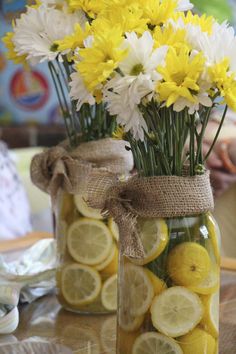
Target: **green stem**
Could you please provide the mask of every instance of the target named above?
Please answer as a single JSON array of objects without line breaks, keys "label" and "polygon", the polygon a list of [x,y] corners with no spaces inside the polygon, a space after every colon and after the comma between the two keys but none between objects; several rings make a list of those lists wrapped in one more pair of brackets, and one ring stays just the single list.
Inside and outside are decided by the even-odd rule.
[{"label": "green stem", "polygon": [[222,116],[220,124],[217,131],[214,139],[211,146],[204,159],[204,163],[205,162],[211,153],[215,145],[221,131],[222,125],[223,127],[224,120],[225,120],[228,108],[227,104],[224,110],[223,116]]},{"label": "green stem", "polygon": [[207,113],[204,120],[203,121],[202,128],[199,136],[197,140],[197,149],[196,156],[195,165],[199,165],[197,164],[202,163],[202,144],[206,128],[209,121],[210,116],[212,108],[213,107],[211,107],[207,109]]},{"label": "green stem", "polygon": [[192,115],[190,118],[190,175],[193,176],[195,175],[195,117]]},{"label": "green stem", "polygon": [[[55,69],[52,62],[49,62],[48,65],[49,69],[54,85],[58,99],[58,100],[60,107],[64,120],[66,130],[70,143],[71,147],[73,145],[73,141],[71,136],[70,127],[70,115],[68,111],[67,112],[66,107],[64,104],[62,100],[61,94],[59,88],[60,86],[58,82],[58,77],[59,76],[55,75]],[[68,122],[68,117],[69,119],[69,125]]]}]

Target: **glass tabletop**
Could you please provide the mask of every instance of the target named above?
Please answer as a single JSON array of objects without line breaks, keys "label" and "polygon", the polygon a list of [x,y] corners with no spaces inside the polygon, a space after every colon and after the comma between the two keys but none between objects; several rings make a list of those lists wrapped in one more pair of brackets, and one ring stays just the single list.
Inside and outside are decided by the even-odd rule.
[{"label": "glass tabletop", "polygon": [[[51,354],[115,354],[116,330],[116,316],[80,316],[71,312],[67,312],[61,308],[54,295],[50,295],[42,298],[30,304],[20,306],[20,323],[18,328],[14,334],[6,336],[0,336],[0,354],[24,354],[28,353]],[[222,271],[221,291],[220,340],[220,354],[234,354],[236,346],[236,272]]]}]

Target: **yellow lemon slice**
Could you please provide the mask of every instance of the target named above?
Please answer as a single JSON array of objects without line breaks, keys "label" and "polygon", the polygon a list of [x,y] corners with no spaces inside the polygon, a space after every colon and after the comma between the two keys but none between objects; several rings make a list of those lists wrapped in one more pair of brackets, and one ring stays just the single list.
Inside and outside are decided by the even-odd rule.
[{"label": "yellow lemon slice", "polygon": [[79,306],[89,304],[93,302],[98,296],[101,290],[101,278],[98,272],[91,267],[77,264],[71,264],[66,266],[62,269],[61,278],[61,290],[64,297],[66,301],[70,304],[75,306]]},{"label": "yellow lemon slice", "polygon": [[103,219],[103,217],[101,214],[101,210],[95,209],[88,206],[86,202],[86,197],[79,194],[74,196],[74,202],[78,211],[84,216],[89,218],[98,219]]},{"label": "yellow lemon slice", "polygon": [[168,228],[166,223],[164,219],[139,219],[137,225],[139,232],[139,236],[142,242],[146,255],[144,259],[140,260],[132,260],[132,262],[138,265],[143,265],[147,264],[151,262],[159,256],[164,250],[167,244],[169,239],[168,232]]},{"label": "yellow lemon slice", "polygon": [[116,335],[117,323],[116,318],[117,317],[113,316],[101,321],[103,322],[101,326],[100,337],[102,348],[106,354],[116,354],[116,348],[115,350],[116,342]]},{"label": "yellow lemon slice", "polygon": [[175,354],[183,354],[183,352],[181,348],[174,339],[168,337],[162,334],[154,332],[147,332],[145,333],[140,335],[135,341],[134,346],[133,344],[132,354],[170,354],[168,353]]},{"label": "yellow lemon slice", "polygon": [[206,220],[207,220],[206,224],[208,231],[209,235],[209,239],[206,240],[207,248],[208,249],[210,254],[213,251],[215,259],[218,265],[219,263],[220,265],[220,232],[218,227],[214,220],[213,216],[209,213],[206,216]]},{"label": "yellow lemon slice", "polygon": [[104,276],[110,276],[118,272],[118,250],[117,246],[113,243],[111,251],[108,257],[101,263],[97,265],[95,265],[95,270],[96,268],[99,272],[100,270]]},{"label": "yellow lemon slice", "polygon": [[154,291],[154,295],[157,295],[164,291],[167,287],[166,283],[161,279],[158,277],[152,272],[148,269],[144,269],[145,271],[145,272],[151,281],[153,286]]},{"label": "yellow lemon slice", "polygon": [[173,337],[177,337],[187,333],[193,329],[201,320],[203,315],[203,307],[202,303],[200,299],[196,294],[189,290],[183,287],[173,287],[164,291],[159,295],[154,298],[151,308],[151,315],[153,326],[160,332],[168,336]]},{"label": "yellow lemon slice", "polygon": [[115,240],[118,242],[119,238],[119,230],[118,226],[113,219],[114,218],[109,218],[108,221],[108,226]]},{"label": "yellow lemon slice", "polygon": [[101,295],[101,300],[103,305],[107,310],[112,311],[116,311],[117,307],[117,273],[106,280],[103,285]]},{"label": "yellow lemon slice", "polygon": [[196,285],[202,282],[209,275],[211,265],[211,261],[207,251],[204,247],[199,244],[192,242],[185,242],[180,244],[173,248],[169,254],[167,261],[167,266],[168,272],[172,280],[178,285],[189,286]]},{"label": "yellow lemon slice", "polygon": [[200,283],[197,285],[193,286],[189,286],[188,288],[197,293],[203,295],[207,295],[212,294],[218,291],[219,287],[220,280],[219,267],[215,264],[216,265],[212,265],[207,277]]},{"label": "yellow lemon slice", "polygon": [[121,307],[118,312],[118,322],[120,327],[123,331],[128,332],[128,333],[137,331],[142,325],[144,321],[145,316],[144,315],[138,316],[133,316],[130,314],[130,310],[128,305],[126,301],[125,303],[125,299],[124,299]]},{"label": "yellow lemon slice", "polygon": [[214,337],[217,338],[219,335],[219,292],[214,293],[208,296],[202,296],[201,299],[203,303],[204,307],[204,314],[203,318],[201,322],[201,326],[209,333]]},{"label": "yellow lemon slice", "polygon": [[71,225],[68,230],[67,241],[67,246],[70,254],[74,260],[83,264],[91,265],[95,265],[100,263],[104,261],[109,255],[112,249],[113,241],[111,234],[108,228],[102,221],[85,218],[80,218]]},{"label": "yellow lemon slice", "polygon": [[151,304],[152,300],[154,296],[154,291],[152,283],[145,271],[142,267],[127,263],[125,266],[124,273],[123,285],[124,284],[123,288],[121,291],[121,297],[123,301],[129,304],[129,310],[131,315],[137,317],[145,314],[148,310]]},{"label": "yellow lemon slice", "polygon": [[181,337],[178,341],[183,351],[183,354],[204,354],[202,353],[211,354],[215,354],[216,342],[214,338],[209,334],[203,330],[199,328],[195,328],[193,331]]}]

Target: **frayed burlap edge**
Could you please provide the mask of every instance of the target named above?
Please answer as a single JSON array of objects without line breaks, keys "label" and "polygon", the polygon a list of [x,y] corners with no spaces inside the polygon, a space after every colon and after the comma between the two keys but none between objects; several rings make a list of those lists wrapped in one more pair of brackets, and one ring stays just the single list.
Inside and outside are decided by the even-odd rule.
[{"label": "frayed burlap edge", "polygon": [[89,176],[99,171],[115,174],[127,174],[133,167],[133,159],[131,151],[127,150],[128,143],[121,140],[116,140],[109,138],[99,140],[80,144],[76,149],[70,150],[67,140],[55,147],[48,149],[41,153],[36,155],[32,160],[31,165],[31,179],[36,186],[42,190],[48,193],[55,199],[59,188],[71,194],[85,193]]}]

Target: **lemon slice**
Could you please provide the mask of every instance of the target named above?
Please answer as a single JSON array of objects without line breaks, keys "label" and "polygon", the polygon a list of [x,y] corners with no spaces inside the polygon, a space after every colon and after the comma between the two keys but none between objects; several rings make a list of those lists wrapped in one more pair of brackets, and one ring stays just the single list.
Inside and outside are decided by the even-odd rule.
[{"label": "lemon slice", "polygon": [[91,267],[77,264],[71,264],[66,266],[62,269],[61,280],[61,290],[64,297],[66,301],[70,304],[75,306],[79,306],[89,304],[93,302],[98,296],[101,290],[101,278],[98,272]]},{"label": "lemon slice", "polygon": [[219,287],[220,280],[220,276],[218,267],[216,264],[211,266],[211,269],[207,276],[200,284],[193,286],[188,287],[188,288],[197,293],[203,295],[207,295],[212,294],[218,291]]},{"label": "lemon slice", "polygon": [[102,348],[106,354],[116,354],[115,346],[116,342],[116,334],[117,324],[116,317],[112,316],[104,320],[101,326],[100,336],[102,347]]},{"label": "lemon slice", "polygon": [[211,354],[215,354],[216,344],[216,342],[214,338],[209,334],[203,330],[199,328],[195,328],[193,331],[187,334],[180,338],[179,339],[178,341],[182,349],[184,354],[204,354],[202,353]]},{"label": "lemon slice", "polygon": [[201,324],[204,329],[214,337],[217,338],[219,335],[219,292],[217,292],[213,294],[208,296],[202,296],[201,299],[203,303],[204,307],[204,315]]},{"label": "lemon slice", "polygon": [[151,304],[152,300],[154,296],[154,291],[152,283],[145,271],[142,267],[127,263],[125,266],[124,273],[124,286],[121,292],[121,296],[123,300],[129,304],[129,310],[131,315],[137,317],[135,316],[140,316],[145,314],[148,310]]},{"label": "lemon slice", "polygon": [[97,265],[95,265],[95,270],[96,268],[99,272],[100,270],[104,276],[110,276],[118,272],[118,250],[117,246],[113,243],[111,251],[109,255],[105,260],[105,261]]},{"label": "lemon slice", "polygon": [[177,343],[176,341],[171,338],[169,338],[162,334],[154,332],[146,332],[148,333],[141,334],[135,341],[134,346],[133,344],[132,354],[171,354],[183,354],[183,352],[181,348]]},{"label": "lemon slice", "polygon": [[111,251],[112,247],[113,241],[111,234],[108,228],[102,221],[85,218],[81,218],[74,222],[69,228],[67,238],[67,244],[70,255],[72,256],[74,260],[83,264],[91,265],[95,265],[100,263],[104,261],[109,255]]},{"label": "lemon slice", "polygon": [[114,218],[109,218],[108,221],[108,226],[115,240],[118,242],[119,238],[119,230],[118,226],[113,219]]},{"label": "lemon slice", "polygon": [[103,305],[107,310],[112,311],[116,311],[117,309],[117,273],[106,280],[103,285],[101,295],[101,300]]},{"label": "lemon slice", "polygon": [[78,211],[84,216],[89,218],[98,219],[103,219],[103,217],[101,213],[101,210],[92,208],[87,205],[86,201],[86,197],[79,194],[74,196],[74,202],[76,206]]},{"label": "lemon slice", "polygon": [[151,308],[151,314],[153,326],[160,332],[168,336],[173,337],[177,337],[185,334],[192,330],[201,320],[203,315],[203,307],[202,303],[200,299],[196,294],[189,290],[183,287],[172,287],[164,291],[159,295],[154,298]]},{"label": "lemon slice", "polygon": [[140,260],[132,260],[132,262],[138,265],[143,265],[147,264],[151,262],[159,256],[164,250],[167,244],[169,239],[168,232],[168,228],[166,222],[162,219],[138,219],[137,225],[139,232],[139,236],[142,242],[144,249],[146,255],[144,259]]},{"label": "lemon slice", "polygon": [[154,295],[157,295],[164,291],[167,287],[166,283],[161,279],[158,277],[152,272],[148,269],[144,269],[145,271],[145,272],[151,281],[154,289]]},{"label": "lemon slice", "polygon": [[177,285],[190,286],[198,284],[202,282],[209,275],[211,265],[211,261],[207,251],[204,247],[197,243],[191,242],[185,242],[180,244],[173,248],[169,254],[167,261],[167,266],[168,272],[171,278]]},{"label": "lemon slice", "polygon": [[122,327],[123,331],[128,332],[128,333],[137,331],[142,325],[144,321],[145,316],[144,315],[138,316],[131,316],[129,306],[126,300],[124,298],[122,305],[119,310],[118,313],[118,322],[121,329]]}]

